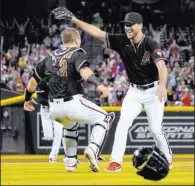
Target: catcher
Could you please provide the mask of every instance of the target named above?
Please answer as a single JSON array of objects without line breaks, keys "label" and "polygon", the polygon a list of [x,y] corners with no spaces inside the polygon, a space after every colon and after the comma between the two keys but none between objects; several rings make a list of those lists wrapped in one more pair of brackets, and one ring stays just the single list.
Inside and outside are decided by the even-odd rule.
[{"label": "catcher", "polygon": [[[90,164],[90,169],[97,173],[100,169],[98,162],[98,158],[108,134],[111,125],[114,119],[114,113],[108,113],[98,106],[85,98],[82,94],[83,90],[82,83],[85,80],[95,85],[103,98],[107,97],[109,94],[108,88],[101,84],[100,80],[98,79],[90,68],[86,53],[81,47],[80,49],[81,40],[79,32],[73,28],[68,28],[62,32],[61,36],[64,47],[63,49],[58,49],[53,51],[37,64],[37,66],[30,80],[32,82],[31,86],[27,86],[24,107],[25,110],[33,111],[34,109],[33,103],[31,97],[37,86],[40,81],[43,80],[47,83],[49,90],[49,97],[50,114],[53,119],[61,123],[67,129],[63,133],[63,138],[74,139],[75,147],[77,143],[78,134],[77,130],[78,124],[89,124],[93,126],[90,143],[85,150],[84,153]],[[77,167],[78,161],[76,152],[72,145],[72,140],[71,141],[71,145],[67,145],[66,141],[66,157],[65,161],[66,167],[73,167],[72,172]],[[75,121],[77,125],[73,125]]]}]

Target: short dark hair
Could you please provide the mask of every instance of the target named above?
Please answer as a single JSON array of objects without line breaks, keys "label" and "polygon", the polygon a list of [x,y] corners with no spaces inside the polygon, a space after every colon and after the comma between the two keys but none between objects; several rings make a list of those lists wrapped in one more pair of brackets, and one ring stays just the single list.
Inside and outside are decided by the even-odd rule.
[{"label": "short dark hair", "polygon": [[81,39],[80,36],[79,32],[77,32],[79,31],[73,28],[69,28],[67,29],[63,31],[62,30],[61,36],[62,42],[65,43],[72,43],[77,39]]}]

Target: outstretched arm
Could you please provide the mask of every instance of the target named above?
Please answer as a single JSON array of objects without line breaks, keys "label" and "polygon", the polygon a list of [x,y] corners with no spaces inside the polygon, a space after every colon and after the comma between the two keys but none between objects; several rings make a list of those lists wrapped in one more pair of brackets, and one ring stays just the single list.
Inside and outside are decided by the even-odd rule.
[{"label": "outstretched arm", "polygon": [[19,25],[16,19],[14,17],[14,22],[15,22],[18,28],[19,28]]},{"label": "outstretched arm", "polygon": [[166,23],[160,32],[161,32],[161,34],[165,31],[167,26],[166,27]]},{"label": "outstretched arm", "polygon": [[54,24],[52,23],[65,24],[63,23],[70,24],[68,23],[72,22],[82,30],[87,33],[93,37],[94,37],[102,41],[106,40],[106,32],[105,32],[101,30],[97,27],[93,25],[92,25],[80,20],[73,15],[71,11],[70,11],[65,7],[58,7],[52,11],[49,15],[49,20],[48,20],[50,25]]},{"label": "outstretched arm", "polygon": [[26,27],[30,19],[28,17],[26,23],[25,21],[24,27]]},{"label": "outstretched arm", "polygon": [[82,30],[87,33],[93,37],[94,37],[102,41],[104,41],[106,38],[106,32],[105,32],[101,30],[97,27],[93,25],[87,23],[78,19],[73,15],[71,11],[70,11],[65,7],[58,7],[52,11],[49,15],[49,20],[48,20],[50,25],[54,24],[52,23],[65,24],[63,23],[70,24],[68,23],[72,22]]},{"label": "outstretched arm", "polygon": [[4,29],[5,27],[2,21],[1,20],[1,25]]},{"label": "outstretched arm", "polygon": [[93,37],[97,38],[98,40],[105,41],[106,37],[106,32],[103,31],[97,27],[91,24],[89,24],[76,18],[77,17],[73,16],[72,21],[75,24],[82,30],[87,33]]},{"label": "outstretched arm", "polygon": [[179,49],[180,52],[184,50],[188,50],[188,51],[192,50],[192,49],[191,45],[187,46],[180,46]]}]

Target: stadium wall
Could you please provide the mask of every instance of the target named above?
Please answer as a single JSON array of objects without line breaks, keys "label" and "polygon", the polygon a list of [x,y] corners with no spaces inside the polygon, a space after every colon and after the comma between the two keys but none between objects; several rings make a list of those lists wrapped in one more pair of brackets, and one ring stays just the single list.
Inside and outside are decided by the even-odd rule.
[{"label": "stadium wall", "polygon": [[[186,153],[194,153],[194,113],[192,107],[184,107],[179,111],[175,111],[176,109],[171,110],[171,108],[167,107],[165,113],[163,122],[164,126],[164,130],[169,141],[169,145],[173,152],[173,153],[177,153],[181,154]],[[128,133],[127,142],[126,154],[131,153],[137,148],[144,145],[153,145],[154,143],[153,139],[149,131],[148,124],[145,112],[143,111],[134,121],[133,126],[129,129]],[[33,135],[33,144],[35,153],[40,154],[44,153],[48,153],[51,149],[52,141],[48,141],[43,138],[39,108],[37,108],[36,112],[29,113],[30,120],[29,118],[30,123],[26,123],[26,127],[30,124],[32,129]],[[112,149],[116,127],[120,114],[120,107],[109,107],[105,110],[115,110],[116,118],[109,133],[108,139],[103,150],[103,154],[110,154]],[[91,129],[91,125],[82,125],[80,130],[79,137],[79,153],[83,153],[84,150],[90,141],[89,136]],[[61,153],[63,153],[62,145],[61,147]]]},{"label": "stadium wall", "polygon": [[1,100],[5,100],[6,99],[15,97],[21,95],[21,94],[15,91],[10,90],[2,88],[1,89]]},{"label": "stadium wall", "polygon": [[1,153],[17,154],[18,153],[25,153],[26,150],[25,149],[26,145],[24,144],[26,143],[25,138],[26,140],[25,131],[25,119],[23,107],[23,103],[14,104],[6,106],[1,107]]},{"label": "stadium wall", "polygon": [[[1,153],[25,153],[48,154],[51,148],[52,141],[48,141],[43,138],[40,115],[40,107],[36,105],[36,110],[33,112],[24,112],[23,107],[24,95],[21,95],[14,98],[4,99],[6,100],[1,100],[1,117],[2,115],[1,124],[1,128],[6,122],[6,126],[12,126],[11,130],[1,130]],[[194,107],[165,107],[165,113],[163,122],[164,126],[164,130],[166,134],[173,152],[174,153],[194,153]],[[135,120],[132,127],[129,130],[127,140],[127,148],[125,153],[132,153],[137,147],[145,145],[150,145],[155,144],[149,131],[146,115],[144,110]],[[116,127],[120,114],[120,107],[101,107],[108,111],[114,111],[116,114],[116,118],[109,133],[108,139],[103,150],[103,153],[110,154],[112,149]],[[82,125],[80,130],[79,139],[79,153],[83,153],[84,149],[89,143],[89,136],[91,129],[91,125]],[[19,135],[15,138],[14,136],[16,127],[19,131]],[[62,146],[60,152],[63,153]]]}]

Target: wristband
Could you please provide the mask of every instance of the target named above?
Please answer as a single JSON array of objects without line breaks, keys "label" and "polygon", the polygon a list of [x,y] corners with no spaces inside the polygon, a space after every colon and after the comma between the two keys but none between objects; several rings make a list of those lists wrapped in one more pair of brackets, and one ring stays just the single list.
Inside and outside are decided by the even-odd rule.
[{"label": "wristband", "polygon": [[101,83],[99,79],[99,78],[96,77],[95,74],[93,74],[89,76],[87,80],[87,82],[94,84],[96,86],[100,85]]},{"label": "wristband", "polygon": [[34,92],[29,92],[26,88],[25,95],[25,101],[27,101],[31,100],[31,97]]}]

